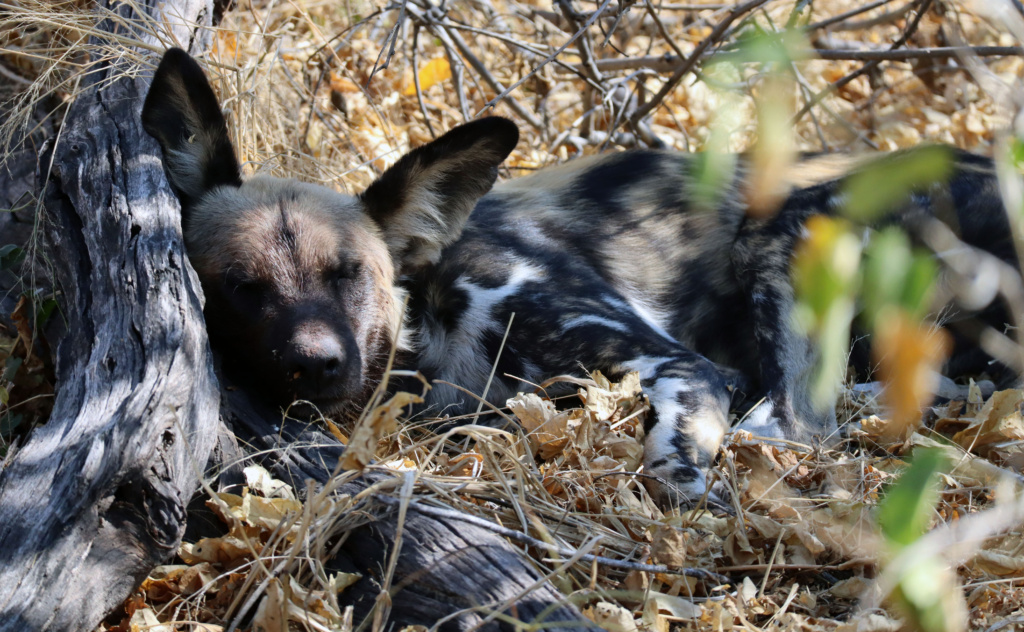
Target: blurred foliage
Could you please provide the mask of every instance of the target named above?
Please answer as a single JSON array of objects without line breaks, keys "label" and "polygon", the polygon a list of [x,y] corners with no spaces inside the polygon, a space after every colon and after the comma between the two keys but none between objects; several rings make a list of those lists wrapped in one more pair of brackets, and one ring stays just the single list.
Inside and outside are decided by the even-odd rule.
[{"label": "blurred foliage", "polygon": [[892,212],[904,205],[915,190],[926,189],[933,183],[942,183],[947,181],[953,166],[951,150],[947,147],[926,145],[882,157],[867,164],[847,179],[843,190],[845,203],[842,213],[854,221],[869,223],[883,218],[886,213]]},{"label": "blurred foliage", "polygon": [[935,514],[935,509],[939,499],[939,474],[949,469],[951,464],[942,452],[936,449],[917,449],[910,465],[889,489],[879,504],[878,521],[890,554],[898,563],[896,586],[891,596],[912,627],[925,632],[952,632],[965,629],[967,609],[953,571],[937,550],[917,551],[912,555],[899,558],[900,553],[912,545],[927,532]]},{"label": "blurred foliage", "polygon": [[[833,405],[835,392],[845,372],[850,327],[855,314],[859,312],[868,331],[872,332],[872,356],[887,387],[883,395],[892,410],[892,436],[902,435],[920,421],[920,409],[931,400],[931,373],[938,370],[950,349],[945,333],[922,321],[932,308],[937,266],[931,253],[914,249],[902,228],[886,224],[891,214],[912,204],[911,197],[916,191],[931,191],[944,185],[952,170],[952,156],[947,147],[926,146],[879,158],[861,167],[841,184],[839,199],[843,201],[838,213],[847,219],[817,218],[807,223],[808,235],[796,252],[793,271],[797,303],[796,321],[820,348],[819,368],[812,386],[817,406]],[[861,258],[861,238],[854,235],[854,226],[867,231],[867,245]],[[862,227],[873,224],[884,226],[877,230]]]}]

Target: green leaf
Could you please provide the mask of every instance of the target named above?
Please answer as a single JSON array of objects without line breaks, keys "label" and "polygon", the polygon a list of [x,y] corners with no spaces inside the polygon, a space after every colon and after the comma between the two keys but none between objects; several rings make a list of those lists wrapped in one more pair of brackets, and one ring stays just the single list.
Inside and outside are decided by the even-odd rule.
[{"label": "green leaf", "polygon": [[915,319],[923,319],[931,308],[934,292],[935,282],[938,272],[938,266],[934,257],[926,253],[916,252],[907,274],[900,303]]},{"label": "green leaf", "polygon": [[907,274],[912,264],[912,258],[909,241],[905,235],[899,228],[889,227],[875,234],[866,249],[863,273],[863,290],[862,295],[863,313],[869,327],[873,328],[874,318],[882,311],[885,306],[899,304],[905,285]]},{"label": "green leaf", "polygon": [[846,180],[843,191],[846,202],[842,211],[845,216],[858,222],[869,223],[905,204],[907,197],[917,189],[948,180],[953,168],[953,156],[949,148],[941,146],[924,146],[893,154],[867,164]]},{"label": "green leaf", "polygon": [[53,298],[49,298],[42,301],[39,305],[36,316],[36,327],[40,327],[45,323],[46,323],[58,305],[57,300]]},{"label": "green leaf", "polygon": [[966,608],[962,589],[957,586],[954,575],[947,562],[933,554],[914,559],[901,575],[895,595],[902,609],[917,629],[927,632],[948,632],[965,629]]},{"label": "green leaf", "polygon": [[869,328],[873,328],[875,318],[889,306],[901,306],[914,320],[919,320],[930,310],[937,271],[937,266],[932,256],[922,252],[913,252],[909,240],[900,228],[889,227],[875,234],[866,250],[863,270],[862,315]]},{"label": "green leaf", "polygon": [[1015,167],[1020,168],[1024,167],[1024,140],[1017,137],[1013,137],[1010,142],[1009,151],[1011,159]]},{"label": "green leaf", "polygon": [[14,356],[9,356],[4,364],[4,369],[0,378],[6,381],[13,381],[23,361],[22,359]]},{"label": "green leaf", "polygon": [[14,432],[25,420],[25,416],[20,414],[12,414],[9,412],[0,417],[0,437],[2,437],[6,440],[11,438]]},{"label": "green leaf", "polygon": [[[736,52],[728,57],[730,62],[770,64],[787,69],[793,61],[799,61],[807,58],[807,52],[811,48],[804,33],[798,29],[788,29],[775,32],[768,31],[754,21],[743,28],[737,40]],[[790,20],[800,19],[791,13]],[[713,56],[708,62],[716,64]]]},{"label": "green leaf", "polygon": [[[728,185],[733,179],[737,163],[735,155],[727,152],[709,148],[705,151],[695,155],[694,166],[694,177],[691,194],[693,203],[698,210],[711,210],[717,206],[728,189]],[[714,144],[722,144],[715,137]],[[713,133],[713,138],[718,135]]]},{"label": "green leaf", "polygon": [[931,514],[938,499],[938,473],[948,467],[947,460],[941,451],[933,449],[919,449],[914,451],[914,457],[911,464],[887,492],[881,502],[878,511],[878,519],[883,535],[889,543],[899,548],[911,544],[925,532],[930,522]]},{"label": "green leaf", "polygon": [[20,263],[24,257],[24,250],[17,246],[12,244],[7,244],[0,247],[0,270],[5,270],[12,269]]}]

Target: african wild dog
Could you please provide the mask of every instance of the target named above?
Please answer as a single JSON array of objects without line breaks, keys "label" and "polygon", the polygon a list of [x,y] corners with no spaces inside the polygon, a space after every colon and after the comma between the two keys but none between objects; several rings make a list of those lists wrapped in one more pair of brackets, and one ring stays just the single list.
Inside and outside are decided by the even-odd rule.
[{"label": "african wild dog", "polygon": [[[399,348],[400,364],[480,394],[496,357],[497,368],[488,399],[500,405],[515,392],[554,375],[598,369],[607,374],[639,371],[654,410],[648,422],[644,467],[666,483],[654,488],[663,500],[692,499],[705,491],[705,474],[726,432],[732,387],[741,381],[766,398],[749,418],[759,433],[798,439],[834,432],[834,412],[812,408],[807,384],[815,353],[810,343],[791,328],[790,258],[807,217],[834,209],[840,180],[810,176],[814,164],[805,165],[806,186],[795,190],[771,219],[749,217],[739,195],[726,194],[713,212],[692,209],[693,158],[674,152],[634,151],[581,159],[492,187],[500,164],[518,143],[518,129],[504,118],[486,118],[470,122],[407,154],[355,198],[294,180],[257,176],[243,180],[219,106],[199,66],[182,50],[168,50],[160,65],[142,111],[145,129],[161,143],[168,177],[181,202],[186,249],[204,287],[209,335],[232,369],[280,403],[303,398],[328,411],[362,403],[378,380],[400,322],[409,335]],[[1006,220],[989,161],[959,152],[957,172],[942,191],[959,218],[961,238],[1014,261]],[[427,396],[434,413],[454,415],[477,405],[452,388],[437,386]],[[936,211],[923,192],[892,218],[907,225]],[[512,312],[515,316],[502,354],[497,353]]]}]

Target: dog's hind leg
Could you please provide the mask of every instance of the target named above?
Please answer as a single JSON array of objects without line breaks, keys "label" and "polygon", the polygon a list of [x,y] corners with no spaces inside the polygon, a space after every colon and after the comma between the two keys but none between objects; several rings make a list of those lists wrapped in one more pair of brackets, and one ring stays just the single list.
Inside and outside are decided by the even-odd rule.
[{"label": "dog's hind leg", "polygon": [[741,231],[733,252],[733,261],[740,283],[744,290],[753,322],[753,329],[757,350],[760,385],[766,400],[751,412],[741,426],[757,435],[802,441],[833,435],[837,426],[833,401],[817,407],[812,399],[811,383],[818,368],[819,351],[807,336],[796,330],[793,315],[795,300],[791,277],[792,254],[803,227],[803,217],[796,213],[781,213],[770,220],[749,220]]}]

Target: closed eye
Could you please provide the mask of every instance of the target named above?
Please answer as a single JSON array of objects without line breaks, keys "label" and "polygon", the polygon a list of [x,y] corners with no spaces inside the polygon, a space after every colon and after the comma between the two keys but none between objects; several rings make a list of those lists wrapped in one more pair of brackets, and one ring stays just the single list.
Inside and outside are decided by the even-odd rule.
[{"label": "closed eye", "polygon": [[229,274],[225,277],[224,284],[225,294],[228,299],[242,309],[256,311],[262,308],[268,289],[267,284],[263,281],[235,274]]}]

